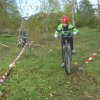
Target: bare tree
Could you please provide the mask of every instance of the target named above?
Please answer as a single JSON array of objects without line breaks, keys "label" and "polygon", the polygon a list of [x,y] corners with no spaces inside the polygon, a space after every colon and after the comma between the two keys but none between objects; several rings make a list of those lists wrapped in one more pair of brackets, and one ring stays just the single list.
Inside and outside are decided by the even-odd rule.
[{"label": "bare tree", "polygon": [[75,10],[77,6],[76,7],[77,1],[78,0],[68,0],[71,6],[71,9],[72,21],[73,26],[75,26]]},{"label": "bare tree", "polygon": [[96,1],[98,2],[98,16],[100,19],[100,0]]}]

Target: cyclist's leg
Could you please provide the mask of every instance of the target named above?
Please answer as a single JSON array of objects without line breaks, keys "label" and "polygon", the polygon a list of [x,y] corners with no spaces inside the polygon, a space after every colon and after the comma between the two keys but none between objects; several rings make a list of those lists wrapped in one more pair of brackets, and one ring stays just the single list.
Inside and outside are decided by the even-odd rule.
[{"label": "cyclist's leg", "polygon": [[70,37],[68,40],[69,44],[70,42],[70,47],[73,54],[77,53],[76,52],[73,47],[73,36],[71,34]]},{"label": "cyclist's leg", "polygon": [[26,38],[24,38],[24,46],[26,43]]},{"label": "cyclist's leg", "polygon": [[26,38],[26,43],[28,43],[28,38]]},{"label": "cyclist's leg", "polygon": [[22,41],[21,46],[23,47],[25,42],[23,37],[22,36]]}]

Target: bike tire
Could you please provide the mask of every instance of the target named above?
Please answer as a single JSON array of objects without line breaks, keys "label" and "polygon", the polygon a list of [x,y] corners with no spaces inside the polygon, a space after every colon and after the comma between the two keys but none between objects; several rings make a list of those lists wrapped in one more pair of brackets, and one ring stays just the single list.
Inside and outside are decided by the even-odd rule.
[{"label": "bike tire", "polygon": [[66,45],[64,49],[64,65],[66,73],[69,74],[71,73],[71,61],[72,59],[70,46],[71,45],[67,44]]}]

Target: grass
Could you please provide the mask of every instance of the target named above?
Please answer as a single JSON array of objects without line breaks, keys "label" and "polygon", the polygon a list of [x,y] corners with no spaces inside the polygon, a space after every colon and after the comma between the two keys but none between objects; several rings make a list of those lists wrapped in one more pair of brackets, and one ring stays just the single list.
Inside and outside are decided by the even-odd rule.
[{"label": "grass", "polygon": [[[18,61],[18,62],[11,72],[4,84],[0,85],[0,90],[3,94],[1,95],[0,99],[9,100],[99,100],[100,98],[100,70],[99,66],[100,64],[100,55],[98,52],[97,54],[93,61],[85,66],[83,70],[79,70],[79,66],[82,66],[85,62],[100,46],[99,41],[100,33],[93,29],[84,28],[80,28],[80,35],[75,36],[74,38],[75,44],[74,42],[74,47],[77,51],[77,55],[73,55],[73,63],[72,61],[73,69],[73,73],[70,75],[66,75],[64,69],[60,67],[61,63],[61,55],[60,44],[60,40],[54,40],[52,41],[54,44],[47,47],[33,47],[31,56],[27,47],[24,53]],[[13,48],[6,49],[1,47],[0,46],[0,51],[2,51],[2,53],[0,53],[0,58],[3,57],[0,60],[0,74],[2,74],[7,70],[8,66],[13,60],[16,56],[20,50],[20,49],[17,48],[16,44],[12,44],[17,42],[15,37],[10,37],[6,38],[0,37],[0,42],[2,43],[6,43]]]}]

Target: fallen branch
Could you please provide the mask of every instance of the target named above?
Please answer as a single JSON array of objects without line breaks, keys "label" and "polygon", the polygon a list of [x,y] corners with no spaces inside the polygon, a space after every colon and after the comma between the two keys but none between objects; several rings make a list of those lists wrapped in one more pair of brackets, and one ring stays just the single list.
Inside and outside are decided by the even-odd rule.
[{"label": "fallen branch", "polygon": [[8,46],[4,44],[0,43],[0,45],[1,45],[8,48]]},{"label": "fallen branch", "polygon": [[9,74],[12,68],[13,67],[14,67],[17,61],[23,53],[25,49],[28,44],[31,45],[28,43],[27,42],[25,46],[24,46],[19,54],[14,60],[10,65],[9,63],[9,68],[8,69],[5,73],[0,80],[0,83],[3,83]]}]

